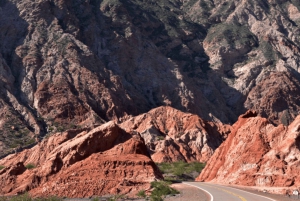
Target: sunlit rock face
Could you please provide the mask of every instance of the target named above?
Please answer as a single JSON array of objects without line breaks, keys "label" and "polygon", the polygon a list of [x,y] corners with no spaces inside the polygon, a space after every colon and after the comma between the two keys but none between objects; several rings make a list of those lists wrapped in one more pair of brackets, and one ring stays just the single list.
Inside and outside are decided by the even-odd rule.
[{"label": "sunlit rock face", "polygon": [[[199,181],[209,181],[226,184],[234,184],[250,186],[273,187],[296,188],[299,184],[300,163],[299,162],[300,147],[299,143],[300,127],[300,115],[287,127],[282,124],[275,126],[266,119],[258,116],[255,112],[249,111],[244,115],[240,116],[238,121],[232,126],[232,130],[225,142],[218,148],[208,162],[205,168],[196,180]],[[282,189],[278,188],[276,193],[283,193]]]},{"label": "sunlit rock face", "polygon": [[[150,182],[162,179],[162,175],[149,155],[143,139],[138,132],[134,132],[130,133],[125,131],[113,122],[109,122],[91,130],[87,129],[69,130],[62,133],[57,133],[32,148],[16,154],[12,154],[1,160],[0,163],[3,168],[0,172],[0,191],[1,195],[14,195],[26,192],[35,197],[43,197],[54,196],[74,198],[86,198],[97,195],[129,194],[134,197],[138,191],[150,188]],[[31,164],[31,169],[25,169]]]}]

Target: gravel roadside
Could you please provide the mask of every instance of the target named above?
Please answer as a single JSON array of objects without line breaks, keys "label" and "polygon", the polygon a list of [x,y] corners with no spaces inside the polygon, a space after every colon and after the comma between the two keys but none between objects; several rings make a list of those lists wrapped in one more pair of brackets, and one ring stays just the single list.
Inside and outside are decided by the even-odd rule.
[{"label": "gravel roadside", "polygon": [[[175,183],[177,184],[173,184],[170,186],[176,189],[180,192],[180,194],[173,196],[168,196],[163,200],[168,201],[210,201],[210,197],[206,193],[199,189],[195,187],[190,186],[180,183]],[[65,199],[65,201],[89,201],[92,199]],[[145,199],[119,199],[120,201],[122,200],[126,201],[124,200],[130,201],[128,200],[137,201],[145,201]],[[104,198],[100,198],[99,201],[105,201],[109,199]]]}]

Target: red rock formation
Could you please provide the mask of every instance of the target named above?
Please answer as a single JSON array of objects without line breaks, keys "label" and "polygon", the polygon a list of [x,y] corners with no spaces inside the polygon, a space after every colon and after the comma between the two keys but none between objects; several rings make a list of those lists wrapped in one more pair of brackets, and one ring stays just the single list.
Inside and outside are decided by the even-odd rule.
[{"label": "red rock formation", "polygon": [[300,110],[300,82],[291,73],[287,72],[274,72],[264,79],[251,90],[249,94],[245,103],[245,108],[250,108],[259,112],[259,114],[266,118],[271,122],[277,124],[281,123],[285,125],[289,125],[292,121],[298,114]]},{"label": "red rock formation", "polygon": [[[149,188],[151,181],[163,178],[154,163],[150,158],[143,140],[139,134],[135,132],[127,133],[111,121],[90,131],[70,131],[60,134],[56,134],[29,150],[26,150],[20,153],[11,155],[1,160],[0,162],[5,168],[0,171],[0,194],[10,195],[27,191],[34,196],[45,196],[54,195],[62,197],[89,197],[93,195],[114,194],[120,193],[126,194]],[[25,170],[27,169],[23,166],[32,162],[36,167],[30,170]]]},{"label": "red rock formation", "polygon": [[257,116],[255,112],[248,111],[245,115],[240,116],[238,121],[233,125],[232,130],[225,142],[218,148],[212,157],[208,162],[205,168],[196,180],[199,181],[211,181],[220,183],[253,186],[286,187],[298,187],[300,184],[300,163],[299,159],[300,153],[300,115],[287,127],[282,124],[276,127],[268,122],[267,119]]},{"label": "red rock formation", "polygon": [[[296,0],[287,2],[281,1],[265,4],[258,0],[245,1],[233,0],[224,0],[212,1],[208,0],[162,1],[155,3],[151,1],[127,1],[119,0],[87,1],[59,0],[36,1],[26,0],[2,0],[0,6],[0,157],[14,151],[18,146],[26,147],[35,143],[35,139],[43,137],[47,133],[70,129],[75,125],[88,126],[122,118],[127,115],[138,115],[162,105],[169,105],[182,111],[192,112],[209,121],[218,119],[224,123],[232,123],[247,109],[261,109],[277,124],[277,117],[291,120],[298,115],[300,103],[291,97],[287,99],[281,98],[291,92],[300,91],[292,89],[298,84],[295,79],[299,80],[300,24],[299,11],[300,7]],[[293,90],[282,90],[284,85],[274,84],[270,89],[275,92],[274,96],[268,93],[266,97],[272,98],[272,104],[261,99],[258,92],[265,92],[265,88],[257,89],[261,86],[267,86],[270,73],[288,71],[295,77],[285,85]],[[283,96],[277,96],[276,92],[282,92]]]},{"label": "red rock formation", "polygon": [[122,123],[121,127],[131,130],[135,130],[139,132],[144,139],[152,158],[156,162],[167,162],[183,160],[184,161],[195,161],[206,162],[211,157],[215,150],[224,140],[227,136],[227,134],[230,130],[230,126],[215,122],[210,122],[202,120],[199,116],[188,113],[185,113],[167,106],[163,106],[152,110],[147,113],[132,118]]}]

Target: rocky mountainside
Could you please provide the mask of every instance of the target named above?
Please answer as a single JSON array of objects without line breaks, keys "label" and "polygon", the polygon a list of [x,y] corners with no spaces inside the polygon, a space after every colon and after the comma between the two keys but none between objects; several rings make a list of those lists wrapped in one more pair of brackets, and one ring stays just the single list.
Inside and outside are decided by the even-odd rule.
[{"label": "rocky mountainside", "polygon": [[120,125],[123,128],[129,131],[135,131],[140,133],[144,140],[153,161],[158,163],[165,162],[185,161],[188,162],[194,161],[205,162],[212,156],[215,151],[227,137],[228,133],[230,133],[231,126],[218,123],[204,121],[196,115],[185,113],[167,106],[163,106],[152,110],[147,113],[131,118]]},{"label": "rocky mountainside", "polygon": [[0,3],[0,153],[1,157],[10,151],[30,146],[47,133],[100,124],[112,119],[122,121],[129,115],[138,115],[159,106],[168,105],[180,110],[198,115],[203,119],[216,122],[232,123],[247,109],[254,109],[275,124],[282,123],[289,124],[299,113],[299,93],[300,3],[295,0],[282,1],[278,0],[184,0],[162,0],[156,1],[126,0],[3,0]]},{"label": "rocky mountainside", "polygon": [[[4,167],[0,172],[0,195],[13,195],[26,192],[29,192],[32,196],[45,197],[52,195],[71,198],[88,197],[97,195],[118,194],[135,194],[141,190],[149,189],[151,181],[162,179],[162,176],[155,164],[151,159],[143,140],[139,134],[135,132],[127,133],[113,122],[109,122],[91,130],[85,129],[70,130],[66,132],[55,134],[34,147],[26,150],[20,153],[10,155],[0,161],[0,165]],[[29,164],[32,169],[28,169]]]},{"label": "rocky mountainside", "polygon": [[267,119],[260,117],[254,112],[249,111],[238,118],[240,119],[233,125],[232,130],[225,142],[218,148],[207,164],[205,168],[196,180],[199,181],[210,181],[219,183],[245,185],[249,186],[278,187],[272,192],[279,193],[283,193],[288,189],[292,190],[298,188],[300,179],[300,164],[299,160],[300,152],[300,115],[288,126],[281,125],[277,126],[272,125]]}]

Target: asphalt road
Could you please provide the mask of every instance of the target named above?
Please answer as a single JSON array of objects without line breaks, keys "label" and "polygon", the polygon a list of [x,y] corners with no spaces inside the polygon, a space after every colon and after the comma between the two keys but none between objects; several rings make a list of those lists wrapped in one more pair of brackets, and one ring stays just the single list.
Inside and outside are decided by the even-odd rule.
[{"label": "asphalt road", "polygon": [[184,184],[191,185],[196,187],[204,191],[210,195],[211,199],[211,201],[278,201],[280,200],[275,200],[271,198],[266,197],[259,195],[254,194],[249,192],[238,189],[220,185],[208,183],[200,182],[184,182]]}]

